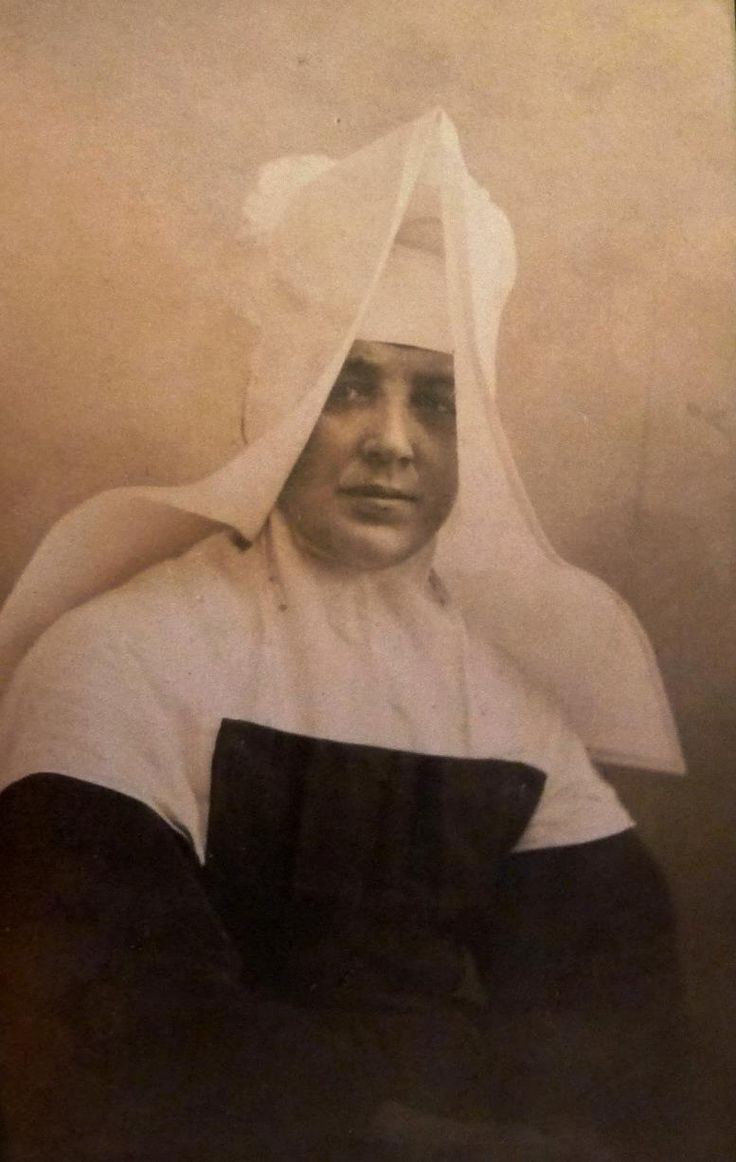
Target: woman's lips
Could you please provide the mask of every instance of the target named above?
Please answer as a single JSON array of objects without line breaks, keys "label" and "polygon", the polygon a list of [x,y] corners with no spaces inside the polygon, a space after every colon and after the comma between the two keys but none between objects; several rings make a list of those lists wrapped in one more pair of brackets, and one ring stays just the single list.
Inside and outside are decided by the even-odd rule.
[{"label": "woman's lips", "polygon": [[339,493],[345,500],[352,518],[374,524],[387,525],[403,525],[409,520],[413,520],[417,509],[418,495],[404,490],[381,485],[362,484],[340,488]]},{"label": "woman's lips", "polygon": [[340,487],[340,493],[353,497],[379,501],[398,501],[411,503],[416,502],[417,498],[416,494],[403,490],[381,485],[368,484]]}]

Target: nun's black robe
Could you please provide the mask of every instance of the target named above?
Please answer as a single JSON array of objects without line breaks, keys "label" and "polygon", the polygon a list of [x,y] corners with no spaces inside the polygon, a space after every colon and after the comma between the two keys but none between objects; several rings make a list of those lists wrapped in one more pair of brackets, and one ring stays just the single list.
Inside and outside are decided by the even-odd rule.
[{"label": "nun's black robe", "polygon": [[[0,1037],[4,1145],[6,1162],[230,1162],[414,1159],[594,1159],[594,1137],[624,1162],[681,1158],[677,1126],[683,1100],[683,1020],[670,905],[661,877],[633,831],[570,847],[511,854],[538,801],[545,776],[531,767],[504,761],[445,759],[308,739],[225,720],[215,750],[206,864],[202,868],[189,842],[141,802],[65,774],[39,773],[20,780],[0,795]],[[533,1125],[552,1139],[567,1136],[567,1151],[482,1144],[440,1149],[442,1135],[388,1143],[386,1109],[400,1128],[402,1107],[440,1118]]]}]

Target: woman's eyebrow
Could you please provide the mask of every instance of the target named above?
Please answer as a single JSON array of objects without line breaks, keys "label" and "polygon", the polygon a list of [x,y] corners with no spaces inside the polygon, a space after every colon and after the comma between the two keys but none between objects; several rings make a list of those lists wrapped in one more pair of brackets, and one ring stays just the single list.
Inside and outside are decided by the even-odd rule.
[{"label": "woman's eyebrow", "polygon": [[378,365],[365,358],[358,355],[353,357],[348,357],[342,367],[338,377],[346,373],[357,374],[361,375],[367,378],[376,376],[378,373]]},{"label": "woman's eyebrow", "polygon": [[434,373],[418,372],[413,378],[415,386],[426,388],[434,388],[445,391],[449,394],[454,394],[455,388],[455,382],[454,377],[451,373],[441,372]]}]

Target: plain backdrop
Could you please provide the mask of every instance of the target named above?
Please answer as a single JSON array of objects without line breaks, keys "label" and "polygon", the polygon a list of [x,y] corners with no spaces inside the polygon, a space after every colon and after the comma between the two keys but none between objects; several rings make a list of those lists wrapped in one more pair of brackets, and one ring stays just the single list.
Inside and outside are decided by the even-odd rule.
[{"label": "plain backdrop", "polygon": [[685,781],[642,774],[614,775],[675,886],[696,1027],[707,1049],[703,1088],[719,1077],[736,1079],[736,713],[736,407],[733,382],[734,243],[736,159],[733,10],[729,0],[145,0],[6,0],[0,11],[1,376],[0,597],[53,519],[103,486],[188,480],[214,467],[237,449],[252,332],[241,311],[245,250],[238,236],[242,199],[257,165],[288,152],[346,153],[438,103],[456,120],[468,165],[509,215],[517,235],[520,275],[503,323],[499,373],[503,414],[519,466],[542,523],[560,553],[604,577],[632,603],[653,638],[680,723],[692,774]]}]

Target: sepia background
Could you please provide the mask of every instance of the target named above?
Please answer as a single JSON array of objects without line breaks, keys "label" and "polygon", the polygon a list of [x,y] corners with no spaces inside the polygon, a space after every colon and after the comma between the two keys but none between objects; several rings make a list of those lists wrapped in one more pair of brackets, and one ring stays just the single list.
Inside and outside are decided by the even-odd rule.
[{"label": "sepia background", "polygon": [[690,767],[689,778],[612,773],[671,878],[678,904],[684,958],[698,1033],[707,1051],[703,1085],[736,1075],[736,404],[734,397],[734,38],[731,0],[258,0],[12,0],[2,5],[0,349],[2,425],[0,471],[0,598],[54,518],[100,488],[124,483],[187,481],[236,452],[252,334],[240,308],[246,251],[238,236],[242,198],[257,165],[286,152],[346,153],[439,103],[457,123],[468,165],[508,214],[516,231],[521,271],[502,326],[499,374],[503,414],[521,472],[548,535],[561,554],[607,579],[631,602],[651,634],[677,714]]}]

